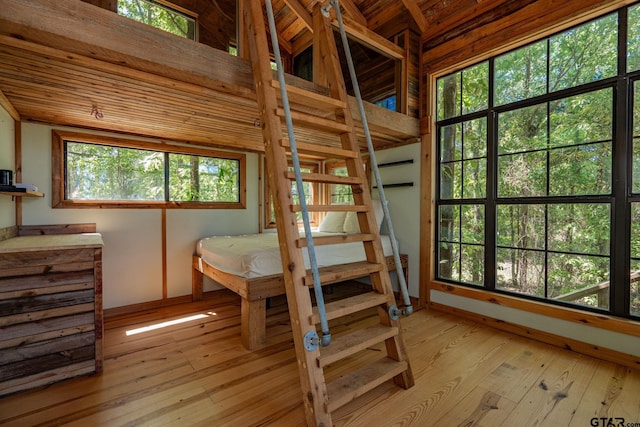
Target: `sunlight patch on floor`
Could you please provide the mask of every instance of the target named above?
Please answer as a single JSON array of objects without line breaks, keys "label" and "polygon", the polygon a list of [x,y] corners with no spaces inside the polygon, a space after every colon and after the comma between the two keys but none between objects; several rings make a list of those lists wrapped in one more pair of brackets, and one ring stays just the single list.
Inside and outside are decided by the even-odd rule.
[{"label": "sunlight patch on floor", "polygon": [[130,336],[133,335],[163,328],[179,324],[201,319],[216,315],[216,312],[209,312],[203,315],[203,313],[191,316],[189,316],[172,320],[142,327],[126,331],[126,336]]}]

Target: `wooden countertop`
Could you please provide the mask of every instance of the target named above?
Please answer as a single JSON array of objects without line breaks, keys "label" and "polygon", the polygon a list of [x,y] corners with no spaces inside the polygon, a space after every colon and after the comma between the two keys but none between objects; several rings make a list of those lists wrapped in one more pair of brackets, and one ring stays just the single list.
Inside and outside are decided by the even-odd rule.
[{"label": "wooden countertop", "polygon": [[103,246],[101,234],[97,233],[84,233],[80,234],[69,234],[49,235],[27,236],[20,236],[0,241],[0,254],[7,253],[34,251],[68,249],[95,248]]}]

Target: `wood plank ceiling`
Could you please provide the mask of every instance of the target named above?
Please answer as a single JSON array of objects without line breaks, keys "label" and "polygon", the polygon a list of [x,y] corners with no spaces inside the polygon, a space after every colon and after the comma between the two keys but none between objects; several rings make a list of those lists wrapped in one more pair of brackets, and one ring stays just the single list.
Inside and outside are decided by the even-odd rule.
[{"label": "wood plank ceiling", "polygon": [[[40,0],[6,0],[0,11],[0,102],[16,119],[121,132],[258,151],[262,148],[249,66],[246,61],[201,44],[184,40],[118,16],[107,9],[116,7],[114,0],[62,0],[55,2]],[[472,25],[475,19],[487,19],[534,0],[340,0],[346,18],[363,32],[374,31],[386,38],[408,28],[421,35],[423,44],[438,43]],[[311,43],[310,14],[317,0],[273,0],[281,42],[288,53],[299,52]],[[182,7],[195,9],[200,5],[199,17],[210,45],[227,42],[234,37],[235,25],[229,23],[234,16],[235,0],[173,0]],[[377,147],[382,148],[415,140],[419,132],[418,120],[370,106],[370,121]],[[301,135],[301,140],[315,140],[330,145],[315,133]],[[310,85],[297,78],[296,85]],[[309,106],[298,106],[302,111]]]}]

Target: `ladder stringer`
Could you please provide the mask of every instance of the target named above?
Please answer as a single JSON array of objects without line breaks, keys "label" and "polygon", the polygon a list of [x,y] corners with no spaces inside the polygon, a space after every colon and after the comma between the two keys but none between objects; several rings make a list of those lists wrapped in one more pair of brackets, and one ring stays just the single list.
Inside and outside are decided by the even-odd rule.
[{"label": "ladder stringer", "polygon": [[248,43],[254,78],[259,111],[265,146],[265,155],[268,166],[268,178],[273,190],[274,206],[286,292],[297,359],[307,425],[331,426],[331,418],[328,407],[327,389],[322,370],[316,366],[320,350],[305,351],[304,338],[307,333],[315,331],[315,326],[310,320],[312,313],[312,304],[308,289],[305,285],[306,271],[302,254],[295,244],[299,236],[296,217],[289,208],[292,198],[290,181],[283,175],[288,169],[286,152],[282,144],[282,132],[280,119],[276,114],[278,103],[276,93],[272,83],[273,75],[270,65],[269,51],[261,1],[244,1],[245,7],[243,11],[249,43]]},{"label": "ladder stringer", "polygon": [[[384,255],[374,213],[371,209],[366,212],[357,213],[361,233],[370,233],[376,235],[375,240],[363,242],[368,262],[383,264],[383,269],[379,272],[370,275],[372,286],[376,291],[387,296],[387,304],[377,307],[381,324],[398,328],[398,334],[385,340],[388,357],[394,360],[407,363],[406,368],[399,374],[394,376],[394,382],[405,389],[414,386],[414,380],[401,332],[400,321],[392,319],[387,308],[395,305],[393,290],[388,270],[384,261]],[[323,77],[326,79],[331,96],[346,103],[348,98],[333,32],[329,20],[323,17],[320,3],[314,6],[313,16],[314,32],[314,46],[319,46],[320,50],[318,57],[322,60],[325,73]],[[350,133],[341,134],[340,138],[343,149],[359,152],[359,145],[356,136],[352,114],[350,108],[337,108],[336,113],[336,120],[343,123],[352,129]],[[362,177],[367,183],[361,156],[354,159],[344,159],[350,176]],[[353,193],[354,204],[372,206],[371,194],[367,191],[359,193]]]}]

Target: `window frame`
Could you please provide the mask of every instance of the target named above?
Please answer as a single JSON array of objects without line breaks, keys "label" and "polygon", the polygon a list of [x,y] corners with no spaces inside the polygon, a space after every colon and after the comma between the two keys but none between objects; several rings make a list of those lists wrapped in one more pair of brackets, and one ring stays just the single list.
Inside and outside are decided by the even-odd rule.
[{"label": "window frame", "polygon": [[[489,107],[481,112],[463,113],[451,118],[437,120],[438,111],[434,109],[434,142],[435,166],[434,171],[435,231],[433,240],[435,256],[434,281],[450,283],[463,287],[502,294],[506,297],[543,302],[579,310],[638,320],[638,314],[630,314],[629,259],[629,222],[631,203],[640,200],[640,194],[632,195],[631,190],[631,165],[632,135],[628,128],[633,111],[631,103],[624,105],[624,98],[633,97],[631,83],[640,79],[640,70],[626,71],[627,7],[604,13],[595,18],[532,41],[526,45],[539,42],[611,14],[618,14],[618,73],[614,76],[514,102],[498,105],[493,104],[494,73],[493,64],[495,58],[526,46],[522,45],[506,52],[483,58],[460,69],[452,70],[434,77],[432,88],[437,89],[437,79],[451,75],[486,61],[490,62],[489,81]],[[613,102],[611,151],[611,192],[606,194],[579,196],[572,195],[529,197],[499,197],[497,193],[498,182],[497,156],[497,119],[498,113],[522,107],[594,91],[604,88],[613,88]],[[581,305],[496,289],[496,212],[499,205],[519,203],[552,205],[560,201],[567,203],[581,198],[586,203],[608,203],[610,207],[610,279],[611,295],[608,300],[610,306],[604,310],[595,306]],[[487,196],[481,199],[469,199],[463,198],[441,199],[441,156],[440,129],[447,125],[465,122],[479,116],[487,117],[487,157],[488,161],[486,182]],[[452,280],[441,277],[439,273],[439,250],[440,240],[439,207],[445,205],[459,206],[471,203],[485,205],[485,283],[480,286],[465,283],[460,280]],[[432,106],[437,107],[440,101],[434,96]],[[625,236],[616,240],[615,236]]]},{"label": "window frame", "polygon": [[[264,158],[264,175],[266,178],[264,181],[264,210],[263,214],[264,222],[264,229],[276,229],[277,227],[276,220],[272,220],[271,214],[273,201],[271,190],[271,186],[268,177],[266,158]],[[303,168],[307,168],[311,169],[311,173],[320,173],[322,164],[319,162],[308,160],[301,160],[299,165]],[[313,199],[311,204],[321,204],[322,199],[320,183],[312,182],[310,184],[313,189]],[[320,222],[320,212],[309,212],[309,218],[311,227],[317,227]],[[291,160],[288,160],[289,167],[293,167]],[[299,220],[297,224],[302,225],[302,220]]]},{"label": "window frame", "polygon": [[185,17],[194,21],[194,34],[192,38],[175,34],[153,25],[138,21],[126,15],[120,14],[116,0],[116,13],[120,16],[127,18],[166,32],[188,40],[199,41],[199,15],[193,11],[166,0],[143,0],[162,8],[166,9],[169,11]]},{"label": "window frame", "polygon": [[[246,209],[246,154],[214,150],[163,142],[160,143],[113,137],[55,130],[52,131],[52,208],[142,208],[197,209]],[[161,201],[103,200],[73,200],[67,199],[65,193],[66,182],[65,141],[80,143],[154,151],[158,152],[185,155],[193,155],[218,158],[239,161],[239,202],[179,201]]]}]

